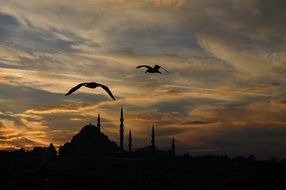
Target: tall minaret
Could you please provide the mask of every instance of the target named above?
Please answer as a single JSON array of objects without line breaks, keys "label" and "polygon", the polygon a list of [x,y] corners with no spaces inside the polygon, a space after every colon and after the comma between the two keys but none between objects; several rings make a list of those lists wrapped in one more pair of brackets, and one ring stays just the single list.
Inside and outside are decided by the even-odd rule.
[{"label": "tall minaret", "polygon": [[129,138],[128,139],[129,143],[128,144],[129,152],[132,152],[132,141],[131,128],[129,131]]},{"label": "tall minaret", "polygon": [[100,114],[98,112],[97,125],[98,128],[100,132],[101,130],[100,118]]},{"label": "tall minaret", "polygon": [[124,134],[124,122],[123,113],[123,109],[121,106],[121,110],[120,125],[120,148],[123,152],[124,148],[123,146]]},{"label": "tall minaret", "polygon": [[154,128],[154,124],[153,124],[151,138],[151,145],[153,152],[155,149],[155,135]]},{"label": "tall minaret", "polygon": [[175,140],[173,135],[172,141],[171,154],[173,156],[175,156]]}]

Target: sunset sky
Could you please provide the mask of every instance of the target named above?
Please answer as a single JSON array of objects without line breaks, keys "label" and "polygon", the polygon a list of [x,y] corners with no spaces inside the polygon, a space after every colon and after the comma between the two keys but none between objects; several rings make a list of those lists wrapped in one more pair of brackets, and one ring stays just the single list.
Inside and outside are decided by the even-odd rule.
[{"label": "sunset sky", "polygon": [[[212,154],[227,154],[231,156],[254,154],[259,158],[286,157],[286,23],[286,0],[77,0],[0,0],[0,149],[30,148],[34,146],[45,146],[52,142],[57,146],[66,142],[85,125],[91,123],[96,124],[97,114],[101,113],[102,123],[102,131],[115,141],[119,140],[119,123],[120,107],[123,106],[125,114],[126,145],[127,143],[127,130],[132,129],[134,147],[150,145],[151,124],[155,124],[157,146],[162,149],[169,148],[174,134],[178,153],[188,152],[193,155]],[[102,89],[91,89],[83,88],[68,97],[63,96],[69,89],[79,83],[91,81],[98,82],[109,86],[117,100],[113,101]],[[135,69],[140,64],[154,65],[158,64],[169,70],[170,74],[145,74],[143,69]]]}]

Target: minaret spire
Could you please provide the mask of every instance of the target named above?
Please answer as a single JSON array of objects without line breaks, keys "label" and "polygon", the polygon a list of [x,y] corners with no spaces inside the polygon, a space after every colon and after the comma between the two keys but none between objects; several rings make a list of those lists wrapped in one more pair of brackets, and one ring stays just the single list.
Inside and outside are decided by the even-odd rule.
[{"label": "minaret spire", "polygon": [[128,137],[129,144],[128,142],[129,153],[133,152],[132,151],[132,141],[131,128],[129,131],[129,139]]},{"label": "minaret spire", "polygon": [[172,141],[171,154],[173,156],[175,156],[175,140],[173,135]]},{"label": "minaret spire", "polygon": [[100,131],[101,131],[101,127],[100,118],[100,114],[98,113],[97,123],[97,127],[99,130]]},{"label": "minaret spire", "polygon": [[123,146],[124,132],[124,122],[123,113],[123,109],[121,106],[121,113],[120,117],[121,115],[120,120],[120,132],[119,130],[120,134],[120,148],[123,152],[124,148]]},{"label": "minaret spire", "polygon": [[151,145],[153,152],[155,149],[155,137],[154,124],[153,124],[151,138]]}]

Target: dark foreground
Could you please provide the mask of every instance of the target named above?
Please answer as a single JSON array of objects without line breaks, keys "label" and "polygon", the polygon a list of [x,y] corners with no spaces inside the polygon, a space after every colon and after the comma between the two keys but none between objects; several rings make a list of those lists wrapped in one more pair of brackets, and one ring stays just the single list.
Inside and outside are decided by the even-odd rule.
[{"label": "dark foreground", "polygon": [[283,162],[269,161],[255,161],[252,157],[246,158],[229,159],[226,157],[210,156],[198,157],[182,156],[178,157],[162,155],[156,155],[140,156],[133,154],[120,154],[116,156],[110,156],[79,159],[72,159],[55,157],[44,160],[23,152],[13,153],[2,152],[0,155],[0,190],[9,190],[13,189],[21,190],[40,189],[44,190],[95,189],[177,189],[204,190],[239,190],[248,189],[271,190],[286,190],[286,166]]}]

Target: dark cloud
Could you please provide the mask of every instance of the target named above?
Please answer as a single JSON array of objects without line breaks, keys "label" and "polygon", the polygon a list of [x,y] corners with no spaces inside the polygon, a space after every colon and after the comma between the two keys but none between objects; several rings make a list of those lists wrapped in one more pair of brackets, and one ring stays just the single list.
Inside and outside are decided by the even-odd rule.
[{"label": "dark cloud", "polygon": [[[14,122],[14,124],[18,127],[26,127],[26,124],[22,121],[20,116],[17,116],[16,114],[9,112],[11,113],[0,112],[0,119],[3,120],[8,120]],[[0,127],[4,127],[4,125],[1,121],[0,123],[1,123]]]},{"label": "dark cloud", "polygon": [[175,136],[177,135],[188,131],[189,130],[185,128],[173,127],[167,127],[166,126],[162,127],[156,128],[156,136],[161,137],[166,137]]},{"label": "dark cloud", "polygon": [[18,26],[19,28],[19,23],[16,18],[13,17],[5,14],[2,14],[0,11],[0,24],[1,22],[0,31],[0,41],[1,43],[5,43],[12,35],[13,37],[13,31],[17,30]]},{"label": "dark cloud", "polygon": [[15,113],[20,113],[26,110],[31,107],[58,104],[63,101],[64,101],[64,97],[63,94],[61,94],[49,93],[49,92],[24,86],[14,86],[5,84],[1,84],[1,93],[0,97],[6,100],[7,104],[0,109],[4,110],[8,110],[11,111]]},{"label": "dark cloud", "polygon": [[204,121],[195,120],[193,121],[188,121],[180,123],[180,125],[201,125],[210,124],[214,122]]},{"label": "dark cloud", "polygon": [[156,105],[158,112],[164,113],[175,112],[183,114],[187,112],[187,106],[189,106],[191,102],[187,100],[182,100],[180,101],[164,102],[161,103]]},{"label": "dark cloud", "polygon": [[[6,45],[13,48],[20,49],[24,51],[33,53],[40,52],[50,53],[61,52],[75,52],[71,45],[81,41],[77,37],[73,36],[75,39],[72,41],[65,41],[54,35],[53,31],[47,31],[36,28],[30,28],[28,29],[19,23],[16,18],[8,15],[0,14],[0,20],[1,24],[0,31],[1,36],[0,38],[2,45]],[[65,34],[68,35],[70,34]]]}]

